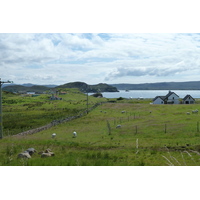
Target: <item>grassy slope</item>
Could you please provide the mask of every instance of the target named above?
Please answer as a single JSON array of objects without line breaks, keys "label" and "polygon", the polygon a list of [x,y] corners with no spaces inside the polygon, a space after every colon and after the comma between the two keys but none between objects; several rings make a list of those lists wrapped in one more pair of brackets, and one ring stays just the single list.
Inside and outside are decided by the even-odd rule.
[{"label": "grassy slope", "polygon": [[[19,133],[24,131],[42,126],[47,124],[56,119],[62,119],[67,117],[76,115],[83,111],[87,109],[86,104],[87,100],[86,95],[82,93],[75,89],[64,89],[61,91],[65,91],[68,93],[64,95],[59,95],[59,97],[62,97],[62,100],[58,100],[50,101],[49,98],[52,95],[41,95],[34,97],[27,95],[22,96],[20,95],[14,95],[3,93],[3,115],[4,135],[11,135]],[[88,108],[92,107],[96,103],[100,101],[104,101],[105,100],[95,98],[93,97],[89,97],[89,102]]]},{"label": "grassy slope", "polygon": [[[133,165],[148,165],[152,166],[156,165],[200,165],[199,155],[193,151],[200,151],[200,133],[197,128],[197,123],[199,120],[199,114],[186,115],[186,112],[190,112],[194,109],[200,109],[200,104],[190,105],[150,105],[147,100],[145,103],[129,100],[128,103],[110,103],[104,104],[98,107],[86,116],[51,128],[47,130],[29,136],[13,137],[7,137],[0,141],[0,165],[58,165],[85,165],[90,166],[101,165],[105,166],[118,165],[126,166]],[[51,157],[43,160],[39,155],[35,154],[30,160],[16,159],[17,154],[30,147],[33,147],[39,151],[50,148],[55,152],[55,157]],[[78,138],[72,138],[72,132],[75,130],[78,134]],[[51,133],[57,133],[56,139],[51,139]],[[122,127],[118,129],[115,127],[120,123]],[[122,114],[122,109],[127,112]]]}]

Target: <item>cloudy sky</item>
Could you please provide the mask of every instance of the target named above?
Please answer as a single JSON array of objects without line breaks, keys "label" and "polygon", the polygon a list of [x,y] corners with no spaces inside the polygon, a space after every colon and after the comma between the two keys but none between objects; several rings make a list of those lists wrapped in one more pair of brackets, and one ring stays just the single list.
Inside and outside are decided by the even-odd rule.
[{"label": "cloudy sky", "polygon": [[116,33],[57,33],[47,33],[37,34],[23,33],[19,34],[13,33],[0,33],[0,70],[2,80],[11,80],[17,83],[52,84],[62,84],[75,81],[82,81],[89,84],[106,83],[138,83],[172,81],[195,81],[200,80],[200,35],[193,33],[189,34],[169,33],[142,33],[144,34],[134,33],[128,34],[124,33],[120,34]]},{"label": "cloudy sky", "polygon": [[185,1],[171,0],[165,2],[158,0],[141,0],[139,1],[127,0],[120,1],[102,0],[100,4],[92,0],[75,0],[69,3],[63,0],[49,0],[49,2],[37,0],[7,0],[1,5],[0,20],[0,78],[3,80],[11,80],[18,84],[26,83],[43,84],[63,84],[75,81],[82,81],[89,84],[106,83],[143,83],[177,81],[198,81],[200,72],[200,37],[198,28],[199,20],[199,4],[195,4],[196,0]]}]

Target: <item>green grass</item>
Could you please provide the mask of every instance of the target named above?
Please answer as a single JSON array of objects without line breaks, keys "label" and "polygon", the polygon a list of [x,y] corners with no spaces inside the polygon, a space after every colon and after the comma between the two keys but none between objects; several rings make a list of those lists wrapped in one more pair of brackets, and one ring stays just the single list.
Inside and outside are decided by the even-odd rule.
[{"label": "green grass", "polygon": [[[31,95],[17,95],[6,93],[3,94],[3,117],[4,135],[13,135],[24,131],[42,126],[48,124],[54,120],[58,120],[68,118],[66,117],[74,116],[79,114],[87,109],[87,99],[85,94],[80,92],[75,89],[64,89],[61,91],[66,91],[68,94],[59,96],[62,97],[62,100],[58,100],[50,101],[49,99],[51,95],[45,94],[40,95],[36,97],[32,97]],[[100,99],[92,97],[89,97],[89,103],[88,108],[92,107],[97,103],[101,101],[106,101],[104,98]]]},{"label": "green grass", "polygon": [[[115,103],[105,103],[91,111],[89,114],[77,119],[53,127],[47,130],[30,135],[24,136],[12,136],[4,137],[0,142],[0,165],[7,166],[19,166],[23,165],[28,166],[164,166],[168,165],[185,166],[199,166],[200,162],[198,152],[200,152],[200,133],[198,128],[199,114],[193,114],[187,115],[186,112],[190,112],[195,109],[200,109],[200,105],[198,101],[193,105],[150,105],[148,100],[141,101],[134,100],[120,100]],[[63,105],[68,105],[67,109],[73,109],[82,110],[85,105],[85,95],[76,93],[63,102],[44,103],[30,108],[31,112],[35,114],[37,117],[32,116],[37,122],[36,118],[43,113],[39,108],[50,109],[48,114],[52,114],[54,107],[54,103],[57,105],[55,110],[63,109]],[[34,154],[31,159],[27,160],[23,159],[17,159],[17,154],[33,146],[38,152],[50,148],[55,153],[55,157],[45,158],[41,158],[39,154]],[[90,106],[103,99],[90,98]],[[24,110],[24,106],[18,107],[14,104],[15,108],[20,114],[20,109]],[[77,131],[77,138],[72,137],[72,131]],[[55,139],[50,138],[52,133],[58,134]],[[31,103],[35,103],[40,99],[35,99],[35,102],[30,100]],[[46,114],[44,122],[50,116]],[[119,123],[122,128],[115,128]],[[41,116],[37,121],[43,121]],[[25,102],[20,102],[18,106],[23,104]],[[124,114],[120,111],[126,111]]]}]

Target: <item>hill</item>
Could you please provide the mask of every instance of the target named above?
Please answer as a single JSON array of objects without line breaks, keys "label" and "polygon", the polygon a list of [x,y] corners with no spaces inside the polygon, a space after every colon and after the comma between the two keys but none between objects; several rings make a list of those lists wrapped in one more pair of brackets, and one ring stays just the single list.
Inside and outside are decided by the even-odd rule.
[{"label": "hill", "polygon": [[86,92],[92,93],[101,92],[118,92],[117,88],[113,86],[103,83],[100,83],[96,85],[89,85],[83,82],[69,82],[71,83],[66,83],[66,84],[55,87],[56,88],[77,88],[81,91],[85,93]]},{"label": "hill", "polygon": [[2,90],[10,92],[14,92],[19,93],[20,91],[27,92],[31,92],[42,93],[45,91],[49,90],[50,88],[52,89],[67,88],[77,88],[82,92],[86,93],[87,92],[91,93],[102,92],[118,92],[117,88],[110,85],[104,83],[100,83],[96,85],[89,85],[83,82],[71,82],[59,86],[53,87],[52,86],[52,85],[45,86],[41,85],[26,84],[20,85],[14,85],[14,84],[3,87]]},{"label": "hill", "polygon": [[120,84],[110,84],[115,87],[119,90],[199,90],[200,88],[200,81],[191,81],[189,82],[166,82],[152,83],[134,84],[128,84],[124,83]]},{"label": "hill", "polygon": [[49,87],[42,86],[38,85],[34,85],[30,87],[28,87],[21,85],[9,85],[11,86],[7,86],[1,89],[4,91],[13,92],[19,93],[20,92],[31,92],[42,93],[47,90],[49,90]]}]

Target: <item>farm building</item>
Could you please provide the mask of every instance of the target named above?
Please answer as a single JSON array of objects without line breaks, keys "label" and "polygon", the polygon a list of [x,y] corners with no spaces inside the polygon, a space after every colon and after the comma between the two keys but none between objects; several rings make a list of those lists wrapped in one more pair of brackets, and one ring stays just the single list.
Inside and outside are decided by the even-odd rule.
[{"label": "farm building", "polygon": [[179,101],[179,97],[176,93],[169,91],[167,95],[165,96],[156,96],[153,100],[153,104],[177,104],[181,103]]},{"label": "farm building", "polygon": [[195,100],[191,95],[187,95],[183,98],[182,103],[185,104],[194,104],[195,102]]}]

